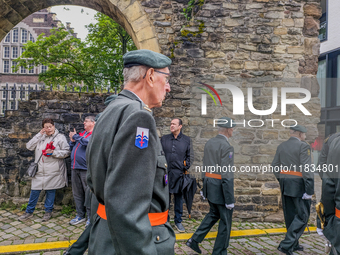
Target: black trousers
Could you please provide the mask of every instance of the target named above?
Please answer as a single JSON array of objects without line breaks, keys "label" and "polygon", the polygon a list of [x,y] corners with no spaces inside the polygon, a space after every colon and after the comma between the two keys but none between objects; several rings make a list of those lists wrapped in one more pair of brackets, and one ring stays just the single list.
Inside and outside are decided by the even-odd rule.
[{"label": "black trousers", "polygon": [[210,209],[209,213],[205,217],[198,228],[193,235],[192,239],[199,243],[202,242],[205,237],[210,230],[218,220],[220,220],[218,230],[218,232],[213,250],[212,255],[223,255],[227,254],[227,248],[229,245],[230,234],[231,230],[232,218],[233,208],[232,210],[226,209],[225,205],[215,204],[209,201]]},{"label": "black trousers", "polygon": [[299,239],[307,226],[308,220],[310,215],[311,199],[306,200],[298,197],[293,197],[282,195],[282,203],[285,221],[287,232],[284,240],[280,244],[281,247],[289,251],[293,251],[299,244]]}]

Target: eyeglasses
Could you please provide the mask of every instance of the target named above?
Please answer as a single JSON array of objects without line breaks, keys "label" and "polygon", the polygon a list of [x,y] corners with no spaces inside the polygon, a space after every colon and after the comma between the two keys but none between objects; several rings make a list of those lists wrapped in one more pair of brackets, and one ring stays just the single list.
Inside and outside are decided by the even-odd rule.
[{"label": "eyeglasses", "polygon": [[[163,71],[154,70],[155,72],[167,75],[166,79],[166,83],[169,83],[170,77],[171,74],[169,73],[161,72]],[[148,70],[147,70],[144,76],[143,75],[143,80],[145,78]]]}]

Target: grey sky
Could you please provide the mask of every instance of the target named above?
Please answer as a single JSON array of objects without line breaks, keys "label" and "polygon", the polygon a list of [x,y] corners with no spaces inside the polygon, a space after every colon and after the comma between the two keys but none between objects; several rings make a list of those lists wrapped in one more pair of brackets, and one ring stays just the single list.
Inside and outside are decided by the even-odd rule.
[{"label": "grey sky", "polygon": [[[87,8],[80,6],[66,5],[62,5],[64,6],[53,6],[50,11],[57,14],[57,18],[66,26],[66,22],[71,22],[71,27],[73,27],[75,33],[78,33],[78,37],[82,40],[84,40],[87,34],[87,30],[84,26],[94,22],[94,16],[96,13],[96,11],[92,9]],[[64,7],[68,9],[70,10],[65,10]],[[84,12],[82,14],[82,10],[83,8]]]}]

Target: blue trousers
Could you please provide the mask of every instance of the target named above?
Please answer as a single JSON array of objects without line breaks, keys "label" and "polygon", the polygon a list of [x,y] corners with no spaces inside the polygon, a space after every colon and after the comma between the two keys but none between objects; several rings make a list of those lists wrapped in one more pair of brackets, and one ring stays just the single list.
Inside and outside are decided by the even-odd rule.
[{"label": "blue trousers", "polygon": [[[183,204],[182,193],[173,193],[174,197],[174,205],[175,219],[174,217],[175,224],[180,223],[182,222],[183,206]],[[171,200],[171,192],[169,195],[169,204]],[[170,206],[169,207],[170,209]]]},{"label": "blue trousers", "polygon": [[[33,213],[35,209],[41,190],[31,190],[29,201],[26,210],[27,213]],[[56,191],[55,189],[53,190],[45,190],[46,194],[45,205],[45,212],[52,212],[55,198]]]}]

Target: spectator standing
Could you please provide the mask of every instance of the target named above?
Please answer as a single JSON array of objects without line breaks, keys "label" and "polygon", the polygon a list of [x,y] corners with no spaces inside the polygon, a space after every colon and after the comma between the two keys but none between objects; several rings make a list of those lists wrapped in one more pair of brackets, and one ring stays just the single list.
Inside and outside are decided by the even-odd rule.
[{"label": "spectator standing", "polygon": [[[85,131],[81,133],[77,134],[75,130],[69,134],[70,140],[71,159],[71,166],[72,172],[71,176],[72,184],[72,190],[76,207],[77,214],[75,218],[70,221],[70,225],[76,225],[82,222],[86,221],[86,225],[88,225],[90,221],[90,208],[84,205],[85,201],[85,197],[87,185],[86,180],[87,171],[86,158],[86,151],[88,143],[92,134],[93,129],[95,125],[95,116],[87,116],[84,121],[84,127]],[[85,216],[85,215],[87,212],[87,222]]]},{"label": "spectator standing", "polygon": [[175,194],[174,195],[174,205],[175,217],[174,219],[176,228],[180,232],[185,232],[185,229],[182,224],[183,204],[182,191],[181,180],[182,175],[189,169],[192,162],[190,155],[190,147],[191,141],[189,137],[181,133],[182,125],[182,120],[178,118],[174,118],[171,122],[170,128],[171,134],[165,135],[161,138],[161,142],[166,159],[168,164],[169,177],[169,204],[171,200],[171,193]]},{"label": "spectator standing", "polygon": [[[47,118],[42,121],[42,128],[39,133],[34,136],[26,145],[27,149],[35,152],[35,160],[38,164],[38,170],[36,174],[32,179],[31,186],[31,192],[27,208],[24,214],[19,217],[18,221],[25,221],[32,217],[40,194],[43,189],[46,193],[45,206],[45,213],[42,221],[47,221],[51,218],[54,205],[56,190],[67,186],[67,169],[64,160],[70,153],[68,144],[65,136],[56,129],[53,120]],[[48,144],[50,144],[53,140],[53,149],[46,149]]]}]

